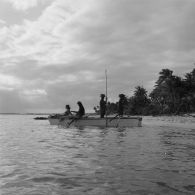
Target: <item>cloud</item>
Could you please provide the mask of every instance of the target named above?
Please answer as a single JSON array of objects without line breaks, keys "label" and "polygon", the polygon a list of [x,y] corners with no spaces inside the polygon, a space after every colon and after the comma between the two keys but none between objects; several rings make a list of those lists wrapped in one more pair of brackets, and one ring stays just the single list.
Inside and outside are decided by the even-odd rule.
[{"label": "cloud", "polygon": [[74,26],[74,20],[78,20],[83,11],[88,7],[87,2],[83,3],[81,1],[77,1],[84,7],[81,12],[75,5],[75,7],[67,1],[54,1],[51,5],[47,7],[43,13],[37,21],[24,20],[23,25],[14,25],[9,28],[3,29],[6,30],[7,44],[7,50],[5,50],[1,53],[1,57],[24,57],[36,60],[42,64],[55,63],[65,63],[67,64],[74,60],[74,54],[81,58],[85,58],[87,54],[82,52],[83,46],[75,41],[74,40],[74,29],[70,26],[73,24]]},{"label": "cloud", "polygon": [[46,91],[43,89],[34,89],[32,90],[25,90],[23,91],[23,95],[30,96],[34,96],[35,97],[40,96],[47,95]]},{"label": "cloud", "polygon": [[0,74],[0,88],[7,88],[9,89],[16,88],[22,84],[21,80],[13,76],[8,75]]},{"label": "cloud", "polygon": [[[18,99],[22,93],[25,99],[36,107],[40,107],[41,103],[52,109],[59,108],[67,102],[74,105],[77,100],[81,99],[86,103],[87,107],[92,107],[98,103],[99,93],[105,92],[105,67],[108,71],[108,76],[109,96],[113,99],[120,93],[131,94],[136,85],[145,85],[147,90],[151,90],[153,84],[162,68],[170,68],[181,74],[186,70],[191,70],[193,65],[195,52],[195,40],[194,36],[195,30],[193,9],[195,2],[191,0],[173,0],[169,1],[157,0],[159,1],[150,0],[146,1],[142,0],[135,1],[119,0],[114,1],[108,0],[76,0],[72,1],[68,0],[55,0],[49,2],[35,21],[24,17],[21,24],[7,25],[4,20],[0,22],[0,60],[1,66],[0,75],[7,75],[0,82],[3,83],[2,88],[18,90]],[[40,1],[9,1],[19,10],[26,11],[40,6]],[[4,83],[7,78],[10,83],[15,79],[16,86]],[[30,100],[30,94],[35,98],[38,103],[32,104],[33,98]]]},{"label": "cloud", "polygon": [[30,8],[37,6],[38,2],[38,0],[5,0],[9,2],[10,2],[15,9],[24,11]]},{"label": "cloud", "polygon": [[23,92],[19,90],[9,90],[5,89],[5,90],[0,88],[0,112],[2,113],[11,112],[9,113],[16,112],[20,113],[33,112],[40,112],[47,111],[48,107],[50,107],[51,106],[46,107],[46,105],[50,105],[52,103],[50,103],[45,95],[45,94],[44,90],[40,89],[30,91],[23,91]]},{"label": "cloud", "polygon": [[4,25],[5,23],[5,21],[4,20],[0,20],[0,25]]},{"label": "cloud", "polygon": [[[140,63],[140,59],[153,60],[156,54],[158,58],[171,58],[170,62],[177,53],[174,54],[170,51],[177,49],[179,35],[175,29],[182,27],[182,23],[175,25],[175,19],[179,18],[183,21],[183,15],[178,12],[176,8],[172,7],[165,3],[160,3],[161,7],[152,1],[145,3],[142,0],[137,3],[128,2],[123,0],[114,2],[107,1],[99,3],[96,2],[95,6],[78,1],[82,5],[80,9],[74,7],[71,3],[66,3],[69,1],[55,1],[49,6],[45,10],[39,19],[33,22],[26,20],[22,26],[14,26],[6,30],[10,40],[8,45],[9,49],[4,52],[5,56],[12,51],[12,56],[24,56],[28,58],[36,60],[41,64],[62,63],[67,65],[76,60],[92,60],[100,62],[103,58],[110,64],[123,62],[123,64],[128,63],[127,60],[131,59],[132,63]],[[159,17],[159,11],[163,15]],[[163,7],[165,9],[159,9]],[[164,16],[166,13],[166,19]]]}]

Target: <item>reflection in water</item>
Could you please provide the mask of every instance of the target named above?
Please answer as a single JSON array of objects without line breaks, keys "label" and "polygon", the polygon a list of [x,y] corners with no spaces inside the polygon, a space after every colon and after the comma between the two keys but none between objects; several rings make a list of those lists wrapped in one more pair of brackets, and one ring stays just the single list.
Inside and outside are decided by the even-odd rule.
[{"label": "reflection in water", "polygon": [[69,194],[106,194],[195,194],[195,149],[195,131],[191,129],[151,126],[139,128],[92,128],[88,127],[84,128],[59,128],[55,126],[50,126],[47,121],[34,121],[31,116],[2,116],[0,120],[0,194],[5,195],[26,194],[30,195],[41,194],[54,194],[58,195]]}]

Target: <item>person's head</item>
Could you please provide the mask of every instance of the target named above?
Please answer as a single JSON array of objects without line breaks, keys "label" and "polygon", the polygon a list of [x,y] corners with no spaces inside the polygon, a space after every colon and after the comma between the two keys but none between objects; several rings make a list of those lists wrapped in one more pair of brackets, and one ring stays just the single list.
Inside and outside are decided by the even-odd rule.
[{"label": "person's head", "polygon": [[78,106],[82,106],[82,103],[79,101],[77,102]]},{"label": "person's head", "polygon": [[124,94],[119,94],[119,98],[123,99],[125,96]]},{"label": "person's head", "polygon": [[64,107],[68,110],[70,110],[70,106],[68,105],[67,105]]},{"label": "person's head", "polygon": [[100,97],[103,99],[105,96],[105,94],[100,94]]}]

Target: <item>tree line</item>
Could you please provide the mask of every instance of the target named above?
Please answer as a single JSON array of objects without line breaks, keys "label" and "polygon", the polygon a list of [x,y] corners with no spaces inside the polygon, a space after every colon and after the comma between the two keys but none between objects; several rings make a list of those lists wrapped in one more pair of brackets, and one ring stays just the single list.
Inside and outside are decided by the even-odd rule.
[{"label": "tree line", "polygon": [[[125,94],[125,114],[130,115],[152,115],[175,114],[179,114],[195,112],[195,68],[189,73],[185,74],[183,78],[178,76],[174,75],[172,70],[168,69],[162,69],[159,73],[158,79],[155,83],[154,89],[149,94],[143,86],[136,86],[134,91],[133,96],[129,97]],[[108,102],[107,107],[107,113],[112,114],[117,113],[118,102]],[[98,107],[94,107],[94,111],[98,112]]]}]

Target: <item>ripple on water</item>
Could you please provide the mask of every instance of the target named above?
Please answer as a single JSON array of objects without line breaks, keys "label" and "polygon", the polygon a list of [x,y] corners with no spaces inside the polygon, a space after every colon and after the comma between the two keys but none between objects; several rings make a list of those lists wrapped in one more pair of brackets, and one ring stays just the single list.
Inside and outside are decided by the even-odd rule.
[{"label": "ripple on water", "polygon": [[67,129],[50,126],[47,121],[36,121],[30,116],[4,116],[0,118],[0,159],[0,186],[2,195],[30,195],[53,194],[57,195],[72,194],[99,194],[107,195],[115,194],[194,194],[195,190],[195,169],[194,165],[195,161],[195,129],[179,127],[148,124],[140,128],[79,128],[69,128]]}]

